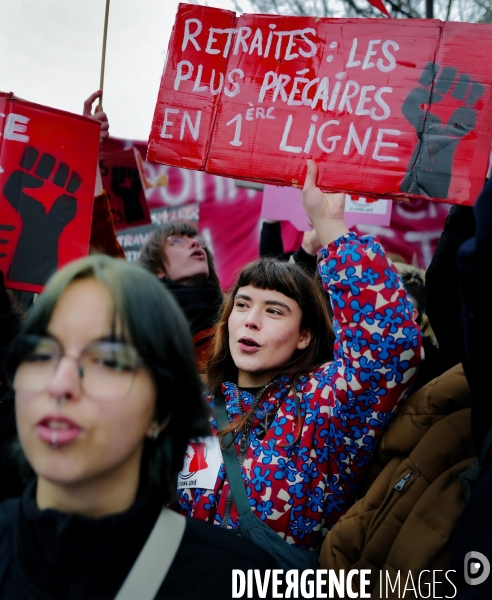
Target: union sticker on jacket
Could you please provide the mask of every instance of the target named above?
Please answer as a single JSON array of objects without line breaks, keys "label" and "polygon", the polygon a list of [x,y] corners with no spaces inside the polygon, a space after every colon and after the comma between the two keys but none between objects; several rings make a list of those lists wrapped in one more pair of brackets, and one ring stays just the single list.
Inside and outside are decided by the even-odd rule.
[{"label": "union sticker on jacket", "polygon": [[210,437],[202,438],[190,443],[186,452],[183,469],[178,478],[178,489],[191,488],[214,489],[219,471],[222,461],[222,454],[219,441],[215,435]]}]

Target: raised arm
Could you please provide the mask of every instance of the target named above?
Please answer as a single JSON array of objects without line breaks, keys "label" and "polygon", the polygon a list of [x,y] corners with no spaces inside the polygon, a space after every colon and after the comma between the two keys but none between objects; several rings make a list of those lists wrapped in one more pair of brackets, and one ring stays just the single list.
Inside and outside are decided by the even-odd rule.
[{"label": "raised arm", "polygon": [[259,254],[261,257],[266,256],[272,256],[277,257],[284,253],[280,221],[265,220],[262,225],[260,236]]},{"label": "raised arm", "polygon": [[[422,357],[421,329],[412,318],[412,308],[396,268],[389,262],[379,241],[371,236],[361,236],[349,231],[343,218],[344,194],[324,194],[315,184],[316,167],[310,162],[303,192],[303,203],[323,245],[319,269],[324,288],[329,294],[333,309],[333,321],[335,333],[334,362],[321,373],[316,375],[318,382],[316,398],[319,405],[328,404],[327,425],[330,435],[324,442],[328,444],[327,461],[327,477],[337,480],[340,497],[347,499],[353,491],[392,413],[407,394]],[[327,523],[335,522],[345,507],[341,506],[327,514]]]},{"label": "raised arm", "polygon": [[[98,106],[93,110],[93,104],[102,94],[102,90],[98,90],[93,93],[84,101],[83,110],[83,115],[92,119],[100,123],[100,154],[101,152],[103,143],[109,136],[109,123],[107,115],[104,111],[98,110]],[[94,196],[99,196],[103,194],[103,188],[100,170],[98,161],[96,172],[96,176]]]},{"label": "raised arm", "polygon": [[334,193],[330,194],[322,192],[317,186],[317,179],[318,171],[316,163],[311,160],[307,160],[307,172],[304,185],[302,192],[302,201],[308,217],[312,224],[318,236],[320,242],[322,246],[326,246],[336,239],[349,231],[344,219],[345,193]]}]

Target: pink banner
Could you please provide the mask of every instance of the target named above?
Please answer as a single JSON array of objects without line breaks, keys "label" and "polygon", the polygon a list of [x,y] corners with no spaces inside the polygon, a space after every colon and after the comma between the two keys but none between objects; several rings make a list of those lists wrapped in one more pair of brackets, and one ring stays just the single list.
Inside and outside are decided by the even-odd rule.
[{"label": "pink banner", "polygon": [[[261,218],[267,220],[277,220],[288,221],[299,231],[311,231],[312,227],[302,204],[301,189],[283,186],[264,185]],[[366,223],[386,226],[390,225],[392,209],[392,200],[377,200],[360,197],[355,199],[346,194],[345,211],[345,220],[349,228]]]},{"label": "pink banner", "polygon": [[263,199],[261,217],[268,220],[286,220],[293,224],[296,229],[302,232],[312,230],[312,227],[302,204],[301,191],[298,189],[284,186],[284,187],[265,184],[263,194]]},{"label": "pink banner", "polygon": [[[234,180],[191,170],[143,162],[146,178],[143,184],[150,209],[166,206],[175,207],[191,203],[198,203],[200,207],[199,229],[209,242],[214,256],[222,287],[226,288],[233,283],[240,268],[248,262],[258,257],[261,220],[262,192],[255,190],[236,187]],[[414,200],[403,203],[394,203],[391,226],[362,225],[355,228],[361,233],[370,233],[378,236],[388,252],[399,254],[408,262],[423,268],[427,267],[434,251],[449,209],[449,205],[421,200]],[[298,249],[304,235],[288,223],[282,223],[282,232],[285,251]],[[146,152],[146,143],[111,138],[105,143],[104,152],[118,151],[135,145],[144,157]]]}]

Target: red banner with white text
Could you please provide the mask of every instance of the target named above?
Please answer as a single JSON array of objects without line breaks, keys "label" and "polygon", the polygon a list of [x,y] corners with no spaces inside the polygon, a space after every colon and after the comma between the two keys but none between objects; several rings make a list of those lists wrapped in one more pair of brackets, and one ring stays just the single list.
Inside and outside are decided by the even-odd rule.
[{"label": "red banner with white text", "polygon": [[436,201],[473,205],[484,181],[492,137],[492,38],[489,25],[410,19],[324,19],[308,17],[246,14],[238,18],[234,12],[180,3],[169,48],[149,140],[147,161],[205,171],[213,174],[288,186],[302,185],[307,157],[320,163],[319,186],[325,189],[378,198],[424,197]]}]

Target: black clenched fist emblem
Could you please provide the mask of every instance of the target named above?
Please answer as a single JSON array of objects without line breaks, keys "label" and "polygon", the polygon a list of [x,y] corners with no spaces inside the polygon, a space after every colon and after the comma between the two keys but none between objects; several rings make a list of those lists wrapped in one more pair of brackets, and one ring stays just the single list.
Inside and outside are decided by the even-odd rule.
[{"label": "black clenched fist emblem", "polygon": [[[410,92],[402,107],[403,114],[416,130],[418,141],[400,189],[404,192],[445,199],[448,195],[454,154],[459,141],[475,128],[477,112],[475,105],[486,90],[482,84],[472,81],[470,76],[464,73],[458,74],[456,68],[444,67],[436,78],[440,68],[435,63],[429,62],[424,69],[419,82],[421,86],[414,89]],[[434,106],[447,100],[458,106],[451,115],[445,124],[432,110]],[[423,105],[428,105],[428,111],[423,110]]]},{"label": "black clenched fist emblem", "polygon": [[[41,154],[35,148],[28,146],[25,150],[20,162],[19,168],[10,175],[3,189],[4,196],[22,218],[22,226],[8,274],[10,280],[40,285],[44,285],[49,277],[58,268],[58,250],[59,238],[66,225],[74,219],[77,213],[77,200],[74,195],[82,184],[82,178],[65,163],[57,161],[55,157],[47,153]],[[29,195],[28,190],[42,187],[50,179],[61,191],[49,211],[37,200]]]}]

